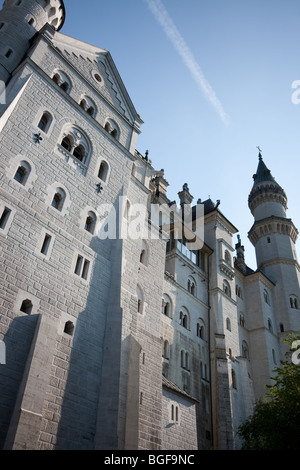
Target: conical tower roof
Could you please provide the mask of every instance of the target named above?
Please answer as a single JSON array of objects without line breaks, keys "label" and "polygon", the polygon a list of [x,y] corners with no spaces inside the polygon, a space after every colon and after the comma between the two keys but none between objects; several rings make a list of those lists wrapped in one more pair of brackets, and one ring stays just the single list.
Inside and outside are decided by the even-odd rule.
[{"label": "conical tower roof", "polygon": [[272,176],[271,172],[267,167],[263,160],[261,153],[259,153],[259,162],[256,174],[253,175],[254,182],[254,186],[259,183],[270,181],[276,183],[276,179]]},{"label": "conical tower roof", "polygon": [[263,160],[261,152],[259,152],[259,161],[256,173],[253,176],[254,183],[251,191],[249,197],[248,201],[249,207],[252,213],[257,206],[265,202],[279,202],[284,207],[285,211],[287,207],[287,197],[285,192],[282,187],[278,184]]}]

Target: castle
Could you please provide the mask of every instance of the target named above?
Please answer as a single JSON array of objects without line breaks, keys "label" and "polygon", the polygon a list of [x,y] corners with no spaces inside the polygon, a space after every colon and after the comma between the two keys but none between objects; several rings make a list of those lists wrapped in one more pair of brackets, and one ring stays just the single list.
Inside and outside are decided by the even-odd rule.
[{"label": "castle", "polygon": [[[247,266],[241,238],[234,240],[238,230],[221,211],[219,202],[198,200],[195,206],[187,184],[180,188],[178,209],[166,224],[160,212],[174,206],[167,196],[168,183],[163,171],[155,169],[147,155],[140,155],[136,147],[142,121],[129,96],[109,52],[69,37],[60,32],[65,20],[65,8],[62,0],[5,0],[0,15],[0,79],[5,85],[5,103],[0,106],[0,271],[0,340],[5,346],[5,363],[0,364],[0,449],[175,450],[238,449],[237,428],[251,413],[256,400],[263,396],[273,371],[285,354],[282,336],[300,330],[299,266],[295,247],[298,231],[286,214],[287,195],[269,171],[260,153],[248,204],[255,219],[248,236],[255,247],[258,268],[255,272]],[[203,237],[189,238],[194,230],[180,231],[186,209],[190,209],[193,228],[202,219]],[[154,218],[151,212],[153,207],[159,208]],[[202,212],[198,220],[197,206]]]}]

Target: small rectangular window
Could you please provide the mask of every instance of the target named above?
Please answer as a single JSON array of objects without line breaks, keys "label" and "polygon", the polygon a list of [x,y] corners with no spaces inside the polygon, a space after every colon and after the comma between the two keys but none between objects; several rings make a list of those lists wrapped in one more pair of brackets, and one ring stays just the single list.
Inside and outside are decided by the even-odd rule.
[{"label": "small rectangular window", "polygon": [[11,210],[9,208],[5,207],[2,213],[0,220],[0,229],[2,229],[4,230],[6,226],[11,213]]},{"label": "small rectangular window", "polygon": [[81,269],[83,261],[83,257],[79,255],[78,256],[75,268],[75,274],[80,275],[81,271]]},{"label": "small rectangular window", "polygon": [[85,280],[87,280],[89,271],[90,263],[91,262],[83,257],[84,256],[79,255],[78,254],[77,259],[75,266],[74,273],[80,277]]},{"label": "small rectangular window", "polygon": [[47,256],[48,252],[52,237],[48,234],[46,234],[41,248],[41,253]]},{"label": "small rectangular window", "polygon": [[8,49],[5,55],[6,58],[9,58],[12,54],[13,53],[12,49]]},{"label": "small rectangular window", "polygon": [[90,262],[88,260],[84,260],[83,270],[82,271],[82,275],[81,277],[86,280],[88,275],[89,268]]},{"label": "small rectangular window", "polygon": [[76,274],[83,279],[87,280],[89,272],[90,266],[90,261],[82,256],[78,254],[74,270],[75,275]]}]

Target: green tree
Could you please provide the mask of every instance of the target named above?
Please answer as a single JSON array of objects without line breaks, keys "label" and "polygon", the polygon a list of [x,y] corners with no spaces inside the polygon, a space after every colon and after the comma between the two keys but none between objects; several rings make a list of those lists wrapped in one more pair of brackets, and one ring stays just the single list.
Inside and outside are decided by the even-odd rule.
[{"label": "green tree", "polygon": [[[242,450],[300,450],[300,363],[296,350],[300,348],[300,331],[295,335],[290,335],[284,340],[289,346],[289,350],[286,361],[281,361],[281,367],[274,369],[273,384],[268,387],[268,392],[265,398],[256,404],[253,415],[246,420],[240,427],[238,433],[243,440]],[[295,341],[299,341],[298,345]]]}]

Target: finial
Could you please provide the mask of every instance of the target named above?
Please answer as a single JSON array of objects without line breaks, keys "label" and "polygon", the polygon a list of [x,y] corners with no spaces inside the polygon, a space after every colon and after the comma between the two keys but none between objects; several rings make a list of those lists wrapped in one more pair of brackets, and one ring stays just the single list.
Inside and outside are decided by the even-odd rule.
[{"label": "finial", "polygon": [[259,153],[259,160],[262,160],[262,151],[259,146],[255,147],[258,149]]},{"label": "finial", "polygon": [[145,160],[148,161],[148,158],[149,152],[150,151],[146,150],[145,155]]}]

